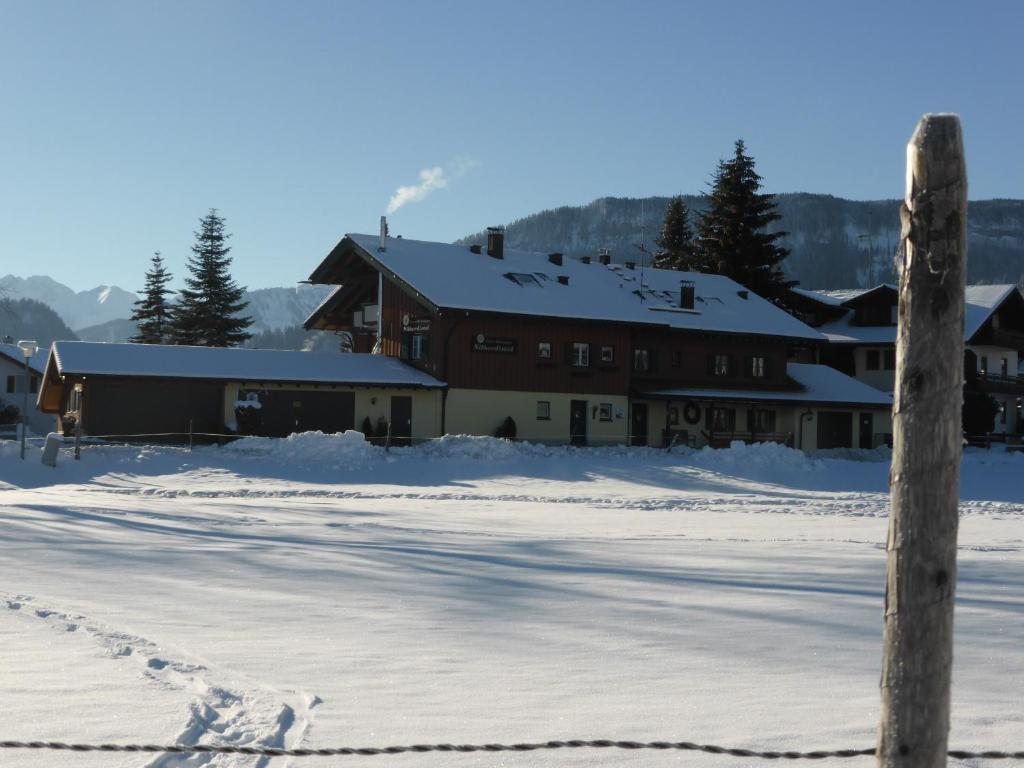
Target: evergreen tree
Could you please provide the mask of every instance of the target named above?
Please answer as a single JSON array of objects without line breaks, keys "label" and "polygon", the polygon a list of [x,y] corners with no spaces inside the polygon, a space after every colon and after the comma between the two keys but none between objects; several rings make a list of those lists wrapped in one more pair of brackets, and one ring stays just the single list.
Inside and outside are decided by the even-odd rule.
[{"label": "evergreen tree", "polygon": [[142,298],[135,302],[131,317],[137,327],[136,335],[130,338],[131,343],[162,344],[167,340],[171,329],[171,309],[166,297],[173,292],[166,287],[173,276],[165,269],[160,252],[156,252],[153,256],[150,269],[145,275],[145,285]]},{"label": "evergreen tree", "polygon": [[697,257],[694,240],[694,236],[689,223],[689,213],[682,196],[676,196],[669,201],[660,235],[656,241],[657,250],[654,257],[653,266],[658,268],[688,271],[699,271],[701,266]]},{"label": "evergreen tree", "polygon": [[786,236],[785,232],[768,233],[766,229],[769,224],[780,219],[773,195],[760,193],[761,177],[755,170],[753,158],[745,154],[744,141],[735,142],[735,153],[733,159],[720,161],[707,196],[708,208],[701,218],[698,229],[697,247],[702,266],[708,271],[727,276],[765,298],[781,304],[788,288],[796,285],[796,281],[786,281],[780,264],[790,252],[777,244],[778,240]]},{"label": "evergreen tree", "polygon": [[252,335],[246,331],[253,323],[252,318],[240,315],[249,304],[243,301],[244,288],[237,286],[231,278],[228,270],[231,264],[230,249],[226,244],[225,219],[217,214],[216,209],[212,209],[200,221],[201,228],[195,235],[195,242],[192,247],[193,254],[187,264],[189,275],[185,280],[186,288],[179,291],[180,299],[174,309],[171,339],[175,344],[221,347],[235,346],[244,343]]}]

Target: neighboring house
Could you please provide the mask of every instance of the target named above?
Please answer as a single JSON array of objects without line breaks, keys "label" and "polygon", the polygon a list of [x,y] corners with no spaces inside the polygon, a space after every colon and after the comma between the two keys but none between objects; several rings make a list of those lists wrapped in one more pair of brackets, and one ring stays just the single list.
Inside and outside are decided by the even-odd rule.
[{"label": "neighboring house", "polygon": [[[25,388],[25,365],[23,353],[17,345],[12,343],[0,342],[0,409],[13,404],[21,414],[23,408]],[[29,431],[38,434],[46,434],[53,429],[53,420],[41,412],[36,407],[36,398],[45,363],[46,349],[37,352],[29,361],[29,397],[28,420]]]},{"label": "neighboring house", "polygon": [[[792,297],[796,315],[825,335],[829,343],[820,353],[821,361],[882,391],[892,392],[895,379],[895,345],[897,328],[898,290],[896,286],[883,284],[870,289],[839,291],[811,291],[793,288]],[[1024,433],[1023,397],[1024,381],[1020,373],[1021,355],[1024,350],[1024,295],[1016,285],[975,285],[966,287],[964,332],[965,350],[965,369],[977,372],[980,386],[997,402],[1000,410],[996,417],[996,433]]]},{"label": "neighboring house", "polygon": [[721,445],[733,440],[786,442],[803,447],[874,446],[890,432],[891,399],[823,366],[788,364],[796,351],[824,345],[823,335],[726,277],[610,263],[608,258],[572,260],[561,255],[505,250],[502,230],[491,228],[486,248],[359,234],[345,235],[309,277],[311,283],[338,286],[308,318],[304,327],[350,334],[354,348],[397,358],[449,384],[443,395],[441,433],[495,434],[510,417],[520,438],[551,443],[661,445],[673,442]]},{"label": "neighboring house", "polygon": [[439,434],[442,382],[395,359],[375,355],[89,342],[54,342],[50,353],[39,398],[40,409],[58,423],[69,414],[81,419],[83,434],[95,436],[163,435],[173,442],[187,439],[188,433],[222,434],[235,431],[272,436],[283,436],[299,431],[319,430],[330,433],[360,428],[364,419],[388,423],[393,443],[402,444]]}]

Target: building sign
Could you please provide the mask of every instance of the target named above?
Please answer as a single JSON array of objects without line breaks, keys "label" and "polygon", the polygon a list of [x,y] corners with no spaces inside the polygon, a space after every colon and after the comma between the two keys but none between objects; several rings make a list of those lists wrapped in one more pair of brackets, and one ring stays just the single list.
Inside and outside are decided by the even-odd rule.
[{"label": "building sign", "polygon": [[430,331],[431,322],[429,318],[418,318],[407,313],[402,316],[402,328],[404,332],[417,333]]},{"label": "building sign", "polygon": [[515,354],[517,350],[517,344],[516,339],[488,337],[483,334],[477,334],[473,340],[472,350],[475,352],[483,352],[509,354]]}]

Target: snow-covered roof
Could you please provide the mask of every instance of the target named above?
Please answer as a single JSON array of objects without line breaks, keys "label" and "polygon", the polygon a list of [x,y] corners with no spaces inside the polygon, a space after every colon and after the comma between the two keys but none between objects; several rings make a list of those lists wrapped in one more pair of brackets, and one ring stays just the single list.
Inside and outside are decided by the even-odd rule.
[{"label": "snow-covered roof", "polygon": [[366,385],[388,385],[432,388],[443,387],[443,383],[395,358],[378,355],[351,353],[332,353],[116,343],[61,341],[53,344],[50,354],[59,374],[205,379],[256,382],[291,382]]},{"label": "snow-covered roof", "polygon": [[[347,236],[371,262],[376,262],[437,307],[523,315],[623,322],[686,329],[776,336],[822,341],[821,334],[728,277],[650,268],[632,270],[621,264],[585,263],[565,257],[562,265],[553,264],[545,254],[506,249],[501,260],[473,252],[466,246],[388,237],[385,251],[378,251],[379,236],[352,234]],[[680,308],[680,282],[685,280],[694,282],[696,300],[693,310]],[[560,277],[568,278],[568,285],[559,281]]]},{"label": "snow-covered roof", "polygon": [[647,397],[663,397],[679,399],[794,403],[889,407],[893,404],[892,395],[876,389],[829,366],[816,364],[787,363],[787,373],[801,388],[797,390],[773,391],[691,387],[654,390],[642,394]]},{"label": "snow-covered roof", "polygon": [[[24,366],[24,356],[20,348],[15,344],[11,344],[0,342],[0,354],[20,366]],[[42,348],[31,357],[29,361],[29,368],[41,374],[45,372],[46,348]]]},{"label": "snow-covered roof", "polygon": [[[970,285],[966,287],[964,337],[967,342],[978,332],[996,309],[1018,288],[1011,284],[996,285]],[[875,326],[853,326],[854,311],[850,310],[845,316],[822,324],[817,329],[827,337],[830,342],[840,344],[894,344],[898,330],[895,325]],[[838,300],[840,295],[846,296],[841,303],[884,286],[868,289],[854,289],[824,292],[800,291],[802,295],[812,298],[816,296],[825,303]]]}]

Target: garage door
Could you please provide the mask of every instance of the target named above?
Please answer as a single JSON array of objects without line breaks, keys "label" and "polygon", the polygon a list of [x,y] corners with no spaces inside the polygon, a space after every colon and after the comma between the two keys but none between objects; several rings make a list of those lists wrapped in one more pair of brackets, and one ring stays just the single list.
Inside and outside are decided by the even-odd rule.
[{"label": "garage door", "polygon": [[190,423],[194,432],[223,433],[223,385],[215,383],[161,380],[124,380],[92,378],[87,382],[84,411],[84,427],[90,435],[125,435],[167,433],[177,433],[177,438],[181,440],[181,433],[189,433]]},{"label": "garage door", "polygon": [[286,436],[292,433],[317,430],[327,433],[341,432],[354,428],[354,392],[344,392],[300,390],[271,390],[260,393],[261,411],[261,421],[260,434],[271,436]]},{"label": "garage door", "polygon": [[853,447],[853,412],[827,412],[823,411],[818,414],[818,425],[817,448],[822,449]]}]

